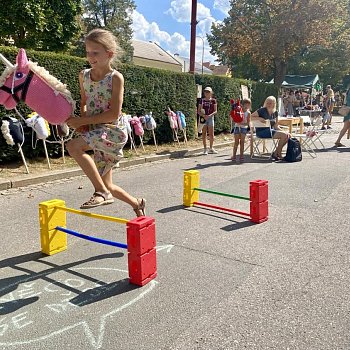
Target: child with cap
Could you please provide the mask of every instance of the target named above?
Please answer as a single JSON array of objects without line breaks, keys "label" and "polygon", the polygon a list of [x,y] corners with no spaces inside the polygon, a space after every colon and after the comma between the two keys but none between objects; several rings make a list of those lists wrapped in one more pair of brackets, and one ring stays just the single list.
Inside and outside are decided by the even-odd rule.
[{"label": "child with cap", "polygon": [[[203,145],[204,149],[203,154],[207,155],[208,153],[213,154],[219,153],[213,148],[214,138],[214,116],[217,112],[217,106],[216,99],[212,97],[213,91],[211,87],[206,87],[204,90],[204,98],[202,98],[198,106],[198,114],[205,119],[204,125],[202,131],[202,137]],[[209,135],[209,139],[210,147],[208,152],[207,145],[207,131]]]}]

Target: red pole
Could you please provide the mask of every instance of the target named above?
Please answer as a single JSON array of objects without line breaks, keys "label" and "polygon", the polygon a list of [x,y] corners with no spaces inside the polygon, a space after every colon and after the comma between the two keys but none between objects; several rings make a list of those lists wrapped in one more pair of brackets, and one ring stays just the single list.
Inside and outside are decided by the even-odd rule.
[{"label": "red pole", "polygon": [[189,72],[193,74],[194,74],[195,70],[195,56],[196,38],[197,12],[197,0],[192,0],[191,24],[191,30],[190,49],[190,65]]},{"label": "red pole", "polygon": [[194,205],[202,206],[205,207],[220,210],[236,214],[244,216],[246,216],[250,217],[250,214],[248,213],[236,210],[223,207],[210,204],[208,204],[200,202],[193,202]]}]

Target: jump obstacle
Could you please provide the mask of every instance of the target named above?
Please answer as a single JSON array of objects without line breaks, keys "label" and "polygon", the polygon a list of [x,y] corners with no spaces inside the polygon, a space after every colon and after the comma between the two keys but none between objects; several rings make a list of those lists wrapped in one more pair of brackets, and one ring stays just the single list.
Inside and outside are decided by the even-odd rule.
[{"label": "jump obstacle", "polygon": [[[155,219],[150,217],[140,217],[130,220],[86,212],[66,207],[63,200],[55,199],[39,203],[40,236],[41,240],[41,252],[47,255],[52,255],[63,251],[67,249],[67,234],[97,243],[127,249],[128,253],[128,261],[129,283],[141,286],[145,285],[157,276],[156,261]],[[127,244],[108,240],[83,234],[66,228],[66,212],[102,220],[115,222],[121,224],[126,224]]]},{"label": "jump obstacle", "polygon": [[[254,223],[261,223],[268,220],[268,180],[256,180],[250,182],[250,197],[241,196],[199,188],[200,176],[199,171],[195,170],[184,171],[184,174],[183,205],[187,207],[191,207],[195,205],[208,208],[220,210],[247,217]],[[234,198],[242,200],[250,201],[250,211],[249,213],[216,205],[199,202],[199,192],[207,193]]]}]

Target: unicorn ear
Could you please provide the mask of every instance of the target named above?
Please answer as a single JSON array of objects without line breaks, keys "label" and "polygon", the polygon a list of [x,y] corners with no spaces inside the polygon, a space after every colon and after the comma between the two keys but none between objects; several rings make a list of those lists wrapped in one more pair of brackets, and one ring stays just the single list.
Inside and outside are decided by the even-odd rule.
[{"label": "unicorn ear", "polygon": [[27,66],[28,62],[27,56],[25,51],[22,47],[17,55],[16,62],[19,68],[23,68],[23,67]]}]

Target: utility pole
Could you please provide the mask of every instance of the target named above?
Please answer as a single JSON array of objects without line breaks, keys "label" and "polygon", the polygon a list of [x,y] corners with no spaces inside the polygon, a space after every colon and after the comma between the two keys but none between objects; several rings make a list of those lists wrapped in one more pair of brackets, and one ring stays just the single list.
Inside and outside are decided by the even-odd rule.
[{"label": "utility pole", "polygon": [[191,24],[191,30],[190,49],[190,65],[189,72],[193,74],[194,74],[195,70],[195,56],[196,40],[196,36],[197,16],[197,0],[192,0]]}]

